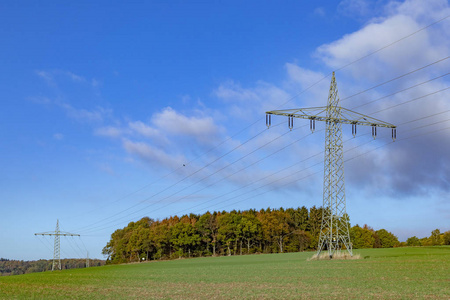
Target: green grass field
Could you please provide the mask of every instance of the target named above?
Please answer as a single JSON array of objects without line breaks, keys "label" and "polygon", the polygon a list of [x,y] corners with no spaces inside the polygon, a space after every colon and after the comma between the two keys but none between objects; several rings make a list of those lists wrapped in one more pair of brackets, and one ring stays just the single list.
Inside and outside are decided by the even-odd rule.
[{"label": "green grass field", "polygon": [[132,298],[149,299],[174,299],[245,298],[262,299],[337,298],[369,299],[373,298],[418,299],[450,299],[450,247],[431,247],[354,250],[363,258],[356,260],[306,261],[313,253],[298,253],[255,255],[227,257],[212,257],[109,266],[12,276],[0,277],[0,299],[61,299],[65,298],[78,299],[128,299]]}]

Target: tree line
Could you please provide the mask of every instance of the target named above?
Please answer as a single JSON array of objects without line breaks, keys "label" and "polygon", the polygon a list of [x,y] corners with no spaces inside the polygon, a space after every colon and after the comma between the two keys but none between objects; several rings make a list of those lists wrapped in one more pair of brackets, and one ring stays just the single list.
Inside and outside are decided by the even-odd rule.
[{"label": "tree line", "polygon": [[[35,261],[12,260],[0,258],[0,276],[14,275],[18,275],[30,273],[47,271],[52,269],[53,260],[43,260],[43,259]],[[86,259],[61,259],[61,269],[67,269],[82,268],[86,267]],[[91,267],[96,266],[101,266],[105,264],[105,260],[94,259],[90,259],[89,264]]]},{"label": "tree line", "polygon": [[426,237],[419,239],[418,237],[414,236],[407,239],[405,245],[410,246],[427,246],[446,245],[450,245],[450,231],[447,231],[443,233],[441,233],[439,229],[434,229],[431,233],[430,237]]},{"label": "tree line", "polygon": [[[118,229],[111,235],[111,239],[103,249],[102,253],[107,257],[107,263],[122,263],[161,259],[170,259],[188,257],[253,254],[254,253],[277,253],[313,250],[317,249],[321,224],[323,208],[314,206],[308,209],[304,206],[296,208],[262,209],[258,211],[253,209],[242,211],[207,212],[201,215],[193,214],[169,217],[162,220],[153,220],[147,216],[136,222],[132,222],[122,229]],[[398,238],[393,234],[384,229],[376,230],[366,225],[362,226],[356,225],[350,228],[350,235],[352,243],[354,249],[363,248],[383,248],[405,246],[407,243],[399,243]],[[439,243],[444,243],[443,236]]]}]

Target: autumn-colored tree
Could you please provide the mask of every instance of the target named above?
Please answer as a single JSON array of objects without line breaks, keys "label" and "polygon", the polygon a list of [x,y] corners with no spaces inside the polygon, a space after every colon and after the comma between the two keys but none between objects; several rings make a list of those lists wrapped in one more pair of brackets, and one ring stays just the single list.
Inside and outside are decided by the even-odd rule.
[{"label": "autumn-colored tree", "polygon": [[450,230],[448,231],[446,231],[443,235],[443,244],[446,245],[450,245]]},{"label": "autumn-colored tree", "polygon": [[421,246],[421,242],[420,242],[419,238],[418,238],[415,236],[408,238],[406,242],[407,244],[407,246]]},{"label": "autumn-colored tree", "polygon": [[350,235],[352,243],[354,249],[367,248],[372,248],[374,244],[375,240],[373,233],[369,228],[369,227],[365,225],[362,229],[359,225],[356,225],[351,228],[350,229]]},{"label": "autumn-colored tree", "polygon": [[311,235],[311,242],[310,244],[311,248],[316,249],[318,244],[321,227],[322,223],[322,219],[323,209],[321,208],[316,208],[316,206],[314,206],[310,208],[309,214],[308,225],[309,231]]},{"label": "autumn-colored tree", "polygon": [[[0,276],[17,275],[39,272],[48,271],[52,269],[52,260],[40,260],[34,261],[12,260],[0,258]],[[67,269],[82,268],[86,268],[86,259],[61,259],[61,266],[63,270]],[[101,266],[105,264],[105,260],[90,259],[90,267]]]},{"label": "autumn-colored tree", "polygon": [[[261,224],[255,214],[251,213],[244,213],[242,217],[241,221],[239,225],[240,227],[240,231],[242,235],[242,240],[246,242],[247,246],[247,253],[250,253],[250,248],[253,244],[254,242],[260,238],[261,234]],[[242,246],[241,249],[242,251]]]},{"label": "autumn-colored tree", "polygon": [[263,236],[266,241],[275,242],[279,249],[280,254],[283,252],[284,238],[290,233],[289,228],[289,214],[283,211],[278,210],[274,210],[259,215],[259,219],[261,223],[262,228]]},{"label": "autumn-colored tree", "polygon": [[311,243],[312,237],[310,233],[306,231],[302,230],[296,230],[293,235],[295,241],[294,245],[298,245],[298,251],[302,252],[309,248]]},{"label": "autumn-colored tree", "polygon": [[391,248],[397,246],[399,243],[398,238],[390,232],[384,229],[379,229],[381,230],[377,230],[376,233],[378,236],[381,243],[381,247],[384,248]]},{"label": "autumn-colored tree", "polygon": [[215,256],[216,254],[216,247],[218,231],[217,217],[217,213],[211,214],[209,211],[201,216],[195,224],[196,227],[201,236],[202,242],[206,244],[206,251],[205,251],[207,255],[211,255],[210,248],[210,244],[212,248],[212,255]]},{"label": "autumn-colored tree", "polygon": [[431,238],[431,243],[433,246],[437,245],[441,245],[441,237],[440,230],[438,229],[436,229],[431,232],[430,240]]},{"label": "autumn-colored tree", "polygon": [[233,211],[229,213],[225,213],[218,217],[218,240],[226,245],[227,249],[227,255],[230,256],[231,254],[231,248],[232,244],[237,242],[241,234],[238,226],[240,219]]},{"label": "autumn-colored tree", "polygon": [[152,238],[157,250],[153,258],[156,259],[162,259],[166,257],[170,257],[172,253],[172,246],[170,242],[171,236],[170,228],[171,224],[170,220],[164,220],[159,222],[155,222],[151,228],[151,234]]},{"label": "autumn-colored tree", "polygon": [[431,238],[425,237],[423,238],[421,238],[420,241],[421,245],[424,246],[432,246],[433,244]]},{"label": "autumn-colored tree", "polygon": [[[103,249],[103,254],[108,258],[106,263],[122,263],[156,259],[163,259],[187,256],[220,255],[226,255],[261,252],[269,253],[276,252],[286,252],[312,250],[316,250],[320,232],[323,209],[314,206],[309,210],[305,207],[282,209],[284,208],[238,211],[207,212],[201,215],[193,214],[184,215],[180,217],[175,216],[156,221],[146,217],[136,222],[130,222],[125,228],[114,230],[110,240]],[[393,247],[400,245],[397,238],[385,229],[376,230],[366,225],[362,227],[357,225],[350,228],[351,239],[354,248]],[[450,244],[450,231],[442,234],[437,229],[432,232],[431,236],[420,239],[413,237],[409,238],[404,245],[419,245],[428,246],[446,244]],[[344,222],[350,226],[348,215],[344,215]]]},{"label": "autumn-colored tree", "polygon": [[196,229],[190,222],[179,222],[170,228],[171,237],[170,241],[174,246],[177,250],[178,257],[181,257],[187,253],[190,258],[191,254],[191,251],[194,246],[200,243],[201,238]]},{"label": "autumn-colored tree", "polygon": [[130,222],[128,226],[123,229],[118,229],[111,235],[111,239],[103,249],[101,254],[108,256],[108,261],[111,261],[113,263],[123,263],[127,262],[130,256],[127,251],[130,235],[134,226],[134,222]]},{"label": "autumn-colored tree", "polygon": [[308,210],[304,205],[303,207],[295,209],[291,208],[285,210],[290,216],[290,220],[291,224],[290,224],[292,228],[300,230],[305,231],[308,229],[309,221]]}]

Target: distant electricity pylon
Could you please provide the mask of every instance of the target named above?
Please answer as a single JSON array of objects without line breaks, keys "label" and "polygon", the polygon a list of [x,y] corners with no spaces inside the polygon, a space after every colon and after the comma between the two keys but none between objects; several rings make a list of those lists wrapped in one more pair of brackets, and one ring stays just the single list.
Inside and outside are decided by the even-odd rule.
[{"label": "distant electricity pylon", "polygon": [[59,220],[57,220],[56,228],[54,232],[35,233],[35,235],[40,235],[44,236],[46,235],[50,236],[54,236],[54,254],[53,258],[52,271],[54,271],[56,266],[59,270],[61,270],[60,249],[60,236],[80,236],[79,234],[75,234],[66,232],[61,232],[59,229]]},{"label": "distant electricity pylon", "polygon": [[335,74],[333,71],[329,93],[327,107],[320,107],[280,110],[270,111],[266,112],[266,124],[269,128],[271,124],[271,115],[277,115],[288,116],[288,126],[292,131],[294,118],[310,119],[310,130],[314,133],[315,127],[315,121],[326,121],[324,165],[323,198],[323,208],[322,221],[317,255],[326,249],[331,259],[337,251],[345,248],[352,257],[352,244],[350,240],[348,215],[346,213],[346,206],[344,172],[343,146],[342,133],[342,124],[352,124],[352,135],[355,137],[357,125],[372,126],[372,136],[376,139],[377,131],[377,127],[384,127],[392,129],[392,139],[396,140],[396,126],[362,114],[344,108],[339,105],[339,100],[338,91],[335,78]]}]

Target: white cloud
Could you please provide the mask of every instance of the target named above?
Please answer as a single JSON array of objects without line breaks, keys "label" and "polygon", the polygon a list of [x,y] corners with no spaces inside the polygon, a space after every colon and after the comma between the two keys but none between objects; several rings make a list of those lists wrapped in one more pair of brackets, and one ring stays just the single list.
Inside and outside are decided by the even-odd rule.
[{"label": "white cloud", "polygon": [[278,109],[280,105],[287,102],[292,96],[285,90],[273,84],[267,83],[259,80],[254,87],[248,88],[243,88],[238,84],[232,81],[227,81],[219,86],[214,92],[214,95],[225,102],[228,115],[234,118],[236,117],[242,119],[253,119],[264,116],[264,112],[271,110]]},{"label": "white cloud", "polygon": [[254,90],[244,89],[238,84],[234,82],[229,80],[229,81],[222,83],[214,92],[217,97],[230,102],[255,102],[259,100],[258,94]]},{"label": "white cloud", "polygon": [[40,71],[35,71],[35,72],[38,76],[46,81],[48,85],[54,86],[55,84],[54,78],[50,72],[42,71],[42,70]]},{"label": "white cloud", "polygon": [[147,125],[140,121],[132,121],[134,122],[129,122],[128,125],[130,129],[139,134],[146,137],[156,137],[160,135],[159,131],[158,130]]},{"label": "white cloud", "polygon": [[305,91],[305,95],[302,95],[302,107],[307,106],[322,106],[326,105],[326,99],[327,95],[322,91],[326,91],[329,87],[330,80],[330,76],[326,77],[323,73],[303,68],[295,64],[291,63],[286,63],[285,66],[288,76],[288,84],[292,86],[292,89],[295,89],[300,92]]},{"label": "white cloud", "polygon": [[65,77],[70,79],[71,81],[78,82],[86,82],[85,78],[70,71],[58,70],[45,71],[43,70],[38,70],[34,72],[39,76],[39,77],[43,79],[50,85],[55,86],[57,78]]},{"label": "white cloud", "polygon": [[[410,17],[400,15],[391,18],[381,23],[370,24],[358,31],[345,36],[341,39],[332,43],[324,45],[318,48],[317,54],[325,63],[333,68],[339,68],[359,58],[370,54],[383,46],[391,43],[419,29],[419,25]],[[378,64],[386,64],[392,71],[392,63],[404,70],[410,65],[409,61],[420,52],[421,54],[418,64],[428,60],[428,54],[431,50],[425,36],[420,38],[420,40],[412,39],[414,45],[408,44],[402,47],[393,46],[387,51],[382,51],[373,55],[372,59],[367,59],[353,65],[350,68],[353,73],[354,77],[367,76],[375,71],[378,78],[373,78],[376,80],[380,77]],[[398,55],[393,54],[397,51]]]},{"label": "white cloud", "polygon": [[291,63],[286,63],[285,66],[289,79],[297,83],[300,83],[302,88],[304,89],[309,87],[319,81],[324,77],[324,74],[307,69],[301,67],[295,64]]},{"label": "white cloud", "polygon": [[409,1],[397,2],[393,1],[386,6],[386,12],[393,15],[397,14],[410,16],[416,20],[424,25],[426,25],[444,17],[448,16],[449,12],[449,4],[447,0],[430,0],[426,1],[418,0],[407,0]]},{"label": "white cloud", "polygon": [[[400,3],[390,4],[385,7],[387,14],[384,18],[373,19],[365,26],[359,30],[344,36],[339,40],[320,46],[315,55],[321,59],[324,64],[332,68],[339,68],[368,54],[375,53],[341,70],[336,74],[339,90],[349,94],[349,90],[361,90],[447,57],[450,50],[450,22],[446,20],[418,32],[422,28],[450,13],[448,1],[433,0],[428,2],[411,0]],[[358,164],[352,163],[348,165],[351,180],[359,183],[362,189],[367,188],[367,193],[384,193],[400,198],[414,194],[428,195],[437,189],[448,191],[449,187],[442,176],[445,166],[450,164],[449,157],[442,152],[449,148],[449,131],[444,131],[414,139],[400,141],[403,138],[445,127],[444,125],[430,126],[419,131],[413,129],[422,124],[431,124],[434,119],[428,119],[423,122],[416,122],[399,126],[397,136],[399,141],[392,146],[383,148],[363,159],[358,159]],[[397,124],[449,110],[448,92],[443,92],[384,111],[374,117]],[[344,106],[364,103],[421,82],[431,79],[448,71],[449,62],[445,61],[428,68],[344,102]],[[384,99],[363,108],[361,112],[369,114],[445,88],[449,86],[449,79],[445,77]],[[417,33],[378,52],[377,50],[415,32]],[[293,66],[294,77],[297,69]],[[361,1],[349,1],[355,4]]]},{"label": "white cloud", "polygon": [[[167,106],[161,113],[155,114],[152,118],[152,123],[161,131],[169,133],[168,134],[189,136],[203,143],[209,143],[220,133],[220,129],[214,122],[213,117],[188,117],[175,111],[171,108]],[[147,127],[145,132],[149,132]]]},{"label": "white cloud", "polygon": [[78,82],[82,82],[86,81],[84,77],[80,76],[69,71],[64,71],[66,72],[61,72],[72,80]]},{"label": "white cloud", "polygon": [[[384,193],[402,198],[416,192],[421,193],[435,189],[448,191],[443,170],[450,162],[442,149],[449,149],[449,131],[443,131],[431,137],[426,137],[427,143],[423,142],[424,138],[407,141],[397,141],[394,149],[387,147],[377,150],[375,154],[364,157],[349,166],[354,181],[360,183],[362,189],[367,188],[367,193]],[[414,35],[343,69],[336,73],[340,95],[348,96],[374,85],[446,57],[450,51],[450,30],[444,30],[450,22],[446,21],[421,31]],[[338,40],[318,47],[315,55],[328,67],[332,69],[339,68],[417,31],[426,25],[442,17],[442,11],[448,11],[448,3],[438,0],[429,4],[416,0],[383,7],[388,13],[382,18],[373,19],[359,30],[344,36]],[[226,104],[228,115],[246,118],[258,115],[258,111],[289,108],[296,106],[293,102],[278,108],[279,104],[290,98],[296,88],[301,91],[320,81],[324,76],[319,72],[307,69],[292,63],[285,64],[287,78],[281,87],[269,83],[257,82],[254,86],[246,88],[232,81],[228,81],[220,85],[213,93]],[[381,112],[373,117],[397,124],[450,109],[447,93],[440,93],[417,101]],[[423,82],[448,71],[449,63],[440,63],[421,72],[365,93],[344,102],[344,106],[350,108],[410,86]],[[363,108],[361,112],[368,114],[447,87],[449,82],[446,77],[376,102]],[[329,77],[300,97],[304,106],[324,106],[328,95]],[[354,9],[359,9],[361,13],[370,14],[365,1],[351,1]],[[407,137],[401,133],[418,125],[399,126],[398,137]],[[359,149],[364,152],[375,149],[376,143]],[[310,143],[302,141],[303,149],[311,147]],[[380,130],[379,135],[387,136],[391,133]],[[242,153],[251,148],[253,144],[242,148]],[[431,126],[424,131],[435,129],[441,127]],[[255,140],[260,144],[264,139]],[[258,179],[258,175],[248,177]],[[413,131],[408,136],[418,133]],[[362,127],[359,132],[364,133]],[[291,159],[288,155],[284,159]]]},{"label": "white cloud", "polygon": [[[353,33],[349,34],[334,42],[320,46],[315,55],[332,68],[339,68],[364,56],[373,53],[383,47],[399,40],[419,30],[430,22],[438,20],[442,14],[442,10],[449,12],[448,3],[446,9],[442,8],[442,1],[436,0],[431,5],[422,1],[406,1],[401,5],[390,8],[390,15],[382,19],[372,20],[368,25]],[[446,21],[419,32],[391,46],[372,55],[368,59],[364,59],[348,67],[345,71],[350,71],[354,78],[366,77],[376,81],[384,77],[387,72],[405,72],[447,56],[448,50],[449,30],[438,35],[432,33],[437,30],[441,33],[441,26],[449,27]],[[417,19],[418,17],[427,14],[427,23]]]},{"label": "white cloud", "polygon": [[54,139],[58,140],[62,140],[64,137],[64,135],[60,133],[55,133],[53,136]]},{"label": "white cloud", "polygon": [[[177,137],[173,139],[179,139],[179,137],[192,138],[198,142],[209,144],[219,136],[223,130],[219,125],[215,123],[213,118],[209,116],[191,116],[189,117],[176,111],[168,106],[160,112],[156,113],[150,118],[150,122],[146,123],[139,120],[135,121],[128,121],[127,127],[122,129],[115,127],[107,127],[99,129],[97,132],[102,135],[113,136],[117,137],[122,136],[136,135],[152,139],[167,140],[168,137]],[[197,109],[195,112],[202,113],[202,111]]]},{"label": "white cloud", "polygon": [[63,108],[66,112],[68,116],[81,122],[101,122],[107,117],[111,116],[113,112],[109,109],[106,109],[102,107],[97,107],[93,110],[81,109],[76,108],[71,105],[67,103],[61,102],[57,102],[57,105]]},{"label": "white cloud", "polygon": [[38,96],[34,97],[28,97],[27,100],[29,100],[35,103],[43,105],[51,104],[52,102],[50,98],[41,96]]},{"label": "white cloud", "polygon": [[[238,117],[250,121],[264,117],[264,111],[291,108],[297,106],[324,106],[328,95],[329,77],[305,94],[286,104],[294,95],[316,83],[324,77],[323,73],[291,63],[285,63],[286,78],[278,84],[259,81],[249,87],[244,87],[232,80],[221,83],[212,94],[221,101],[221,109],[208,109],[204,103],[209,102],[198,100],[198,108],[192,108],[186,112],[167,107],[155,113],[146,120],[127,119],[124,125],[103,126],[95,130],[96,135],[115,138],[132,157],[138,157],[152,167],[176,169],[191,159],[205,153],[204,148],[219,144],[227,134],[215,116],[219,110],[226,122]],[[371,19],[364,27],[333,42],[320,46],[315,54],[326,67],[338,68],[374,51],[423,27],[426,13],[429,19],[434,19],[448,8],[436,9],[443,1],[431,1],[433,9],[427,8],[418,1],[407,1],[402,4],[388,5],[385,9],[390,12],[382,18]],[[342,70],[337,73],[338,87],[346,93],[369,82],[377,83],[436,60],[449,53],[449,29],[440,36],[435,32],[445,26],[440,24],[394,45]],[[435,169],[441,170],[436,160],[430,161],[430,168],[424,162],[419,168],[409,162],[421,159],[420,153],[426,152],[428,146],[412,143],[407,143],[413,151],[383,149],[373,159],[349,168],[356,175],[352,179],[368,186],[373,185],[373,180],[381,179],[387,190],[395,189],[402,190],[413,189],[421,179],[431,184],[436,176],[425,177]],[[281,146],[277,143],[245,159],[226,169],[235,159],[250,152],[271,140],[278,134],[272,130],[269,134],[259,137],[203,171],[202,175],[224,168],[218,176],[230,175],[234,171],[253,162]],[[444,96],[433,100],[435,105],[409,107],[401,110],[401,114],[393,110],[377,117],[393,123],[447,108],[449,103]],[[293,146],[296,150],[277,158],[276,168],[290,164],[301,156],[310,155],[323,143],[322,135]],[[112,112],[98,107],[92,110],[77,109],[68,104],[60,104],[72,118],[102,123]],[[271,164],[261,167],[255,166],[226,180],[238,185],[254,181],[270,174],[275,168]],[[347,11],[357,11],[361,15],[371,15],[367,1],[344,1]],[[227,151],[223,146],[199,160],[197,167],[215,160]],[[375,104],[367,111],[375,110],[401,102],[405,95],[400,95]],[[443,82],[411,91],[411,95],[432,91]],[[281,174],[264,181],[267,186],[279,186],[288,178],[272,184],[273,179],[282,178]],[[225,146],[238,145],[247,137],[244,132],[243,137],[230,139]],[[359,100],[385,94],[386,89],[364,94]],[[55,75],[42,71],[36,74],[50,83]],[[68,72],[64,74],[74,81],[85,80],[80,76]],[[182,102],[186,105],[195,101],[188,96],[183,96]],[[429,74],[421,78],[415,77],[414,82],[420,82],[429,78]],[[230,121],[226,128],[231,131],[234,124]],[[93,78],[89,83],[93,86],[99,85]],[[391,153],[403,159],[393,159]],[[292,136],[283,142],[295,140]],[[429,144],[437,147],[436,140]],[[257,131],[265,126],[263,121]],[[389,172],[389,177],[379,177]],[[373,149],[371,145],[362,150]],[[371,169],[370,175],[366,171],[367,167]],[[390,88],[398,90],[399,85]],[[441,155],[430,149],[436,156]],[[388,165],[381,168],[384,161]],[[448,159],[443,162],[448,165]]]},{"label": "white cloud", "polygon": [[127,152],[138,156],[152,166],[165,167],[165,168],[174,169],[179,167],[183,165],[187,160],[180,154],[176,155],[170,154],[143,142],[135,142],[125,139],[123,140],[123,146]]},{"label": "white cloud", "polygon": [[116,173],[113,168],[109,164],[105,163],[100,163],[97,165],[100,170],[110,175],[115,176],[116,174]]},{"label": "white cloud", "polygon": [[325,9],[322,7],[319,7],[315,8],[313,12],[314,14],[315,15],[321,17],[325,17],[326,15]]},{"label": "white cloud", "polygon": [[112,126],[107,126],[105,127],[97,128],[94,132],[94,134],[100,136],[104,136],[114,138],[118,138],[122,136],[123,132],[124,131],[120,129]]},{"label": "white cloud", "polygon": [[[93,108],[85,109],[87,108],[78,108],[71,104],[63,90],[64,89],[59,86],[62,80],[69,78],[71,84],[74,83],[81,83],[88,87],[90,91],[92,87],[98,86],[98,82],[95,78],[89,83],[85,78],[70,71],[56,70],[47,71],[40,70],[35,71],[36,75],[43,79],[50,87],[55,96],[50,97],[27,97],[32,101],[39,104],[53,104],[63,109],[69,117],[80,122],[102,122],[107,118],[112,116],[112,110],[104,108],[100,106]],[[76,99],[80,102],[80,99]]]},{"label": "white cloud", "polygon": [[98,87],[100,84],[100,82],[94,78],[91,80],[91,85],[94,87]]},{"label": "white cloud", "polygon": [[338,12],[348,17],[357,17],[366,16],[370,13],[372,13],[373,3],[373,1],[361,0],[344,0],[339,3],[339,4],[337,8]]},{"label": "white cloud", "polygon": [[[167,107],[151,116],[148,122],[137,120],[131,121],[129,119],[125,126],[116,125],[110,126],[104,126],[95,130],[94,134],[101,136],[110,137],[120,141],[125,151],[133,156],[137,156],[141,160],[148,164],[171,169],[185,164],[200,153],[204,153],[205,146],[208,150],[212,145],[216,145],[221,140],[223,133],[223,128],[216,123],[212,117],[208,115],[209,111],[208,108],[194,109],[192,113],[196,116],[188,116],[169,107]],[[206,169],[196,175],[200,176],[208,171]],[[209,156],[214,158],[214,151],[211,151]],[[194,166],[190,164],[190,168],[200,168]],[[181,173],[186,170],[180,170]]]}]

